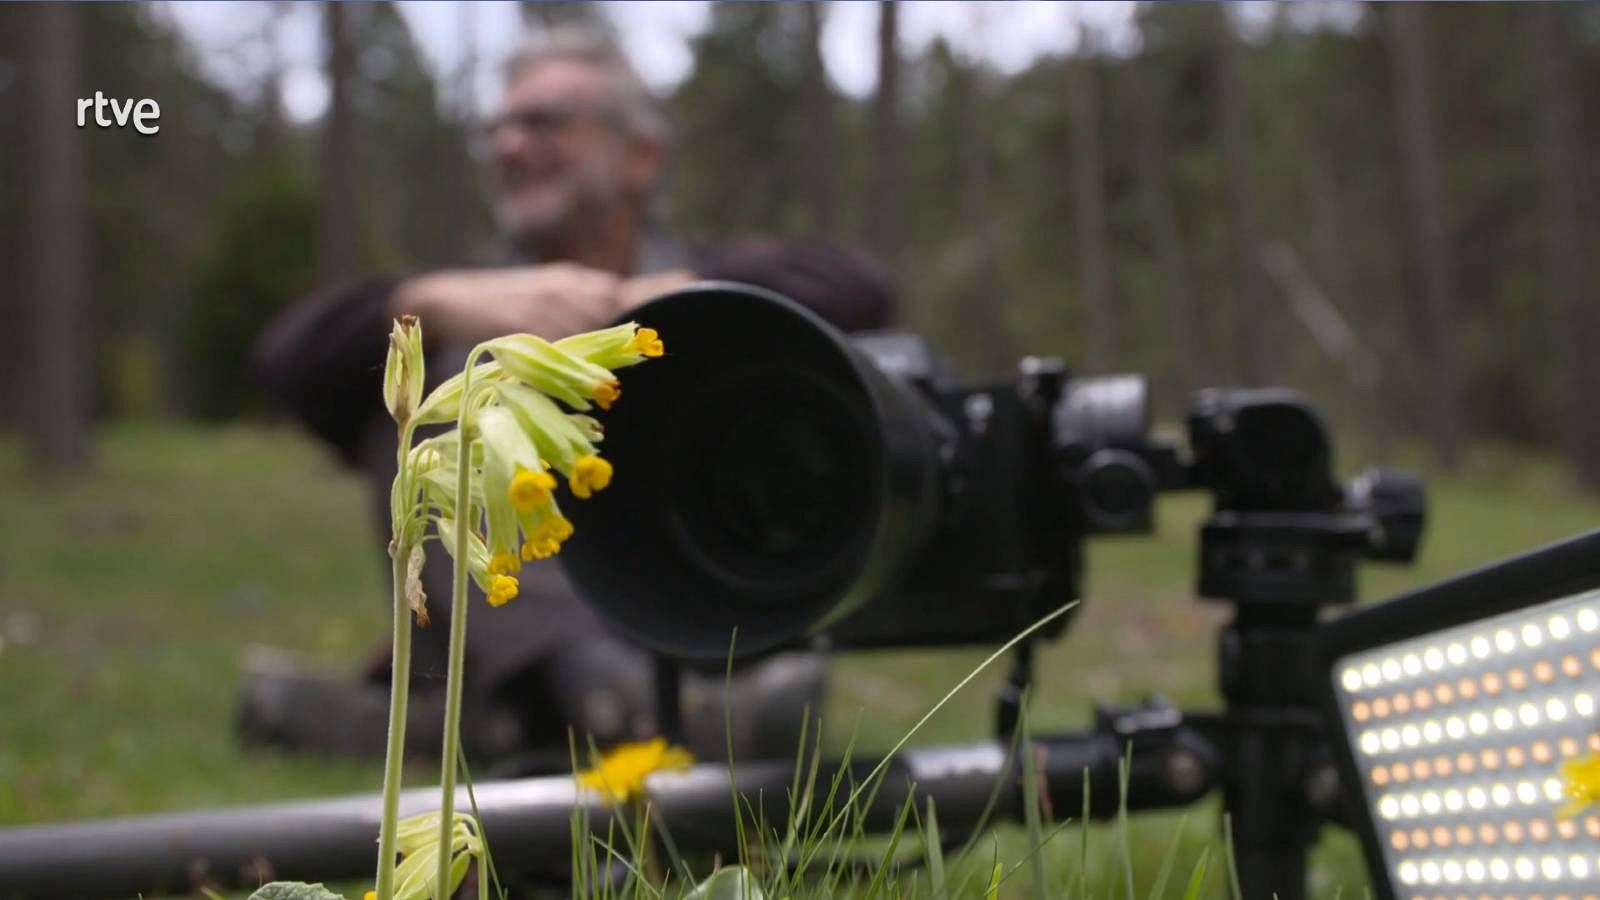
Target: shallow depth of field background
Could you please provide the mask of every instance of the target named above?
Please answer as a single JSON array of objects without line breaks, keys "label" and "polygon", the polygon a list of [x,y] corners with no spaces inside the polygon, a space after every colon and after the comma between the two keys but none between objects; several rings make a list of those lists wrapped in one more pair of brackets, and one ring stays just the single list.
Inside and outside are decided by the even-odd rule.
[{"label": "shallow depth of field background", "polygon": [[[1149,372],[1162,423],[1179,423],[1188,391],[1202,384],[1290,384],[1309,392],[1337,430],[1341,475],[1381,461],[1427,472],[1433,499],[1423,557],[1411,569],[1368,568],[1362,596],[1378,597],[1600,524],[1600,435],[1589,399],[1600,395],[1600,209],[1594,178],[1600,85],[1600,7],[1295,5],[898,5],[855,3],[811,7],[725,4],[598,8],[583,5],[261,4],[0,8],[0,220],[0,335],[0,671],[0,825],[377,789],[379,766],[240,752],[230,731],[242,657],[253,644],[292,647],[310,663],[352,673],[385,633],[383,558],[356,480],[253,393],[244,361],[257,328],[320,279],[474,261],[491,235],[473,143],[507,45],[499,18],[535,29],[570,19],[613,30],[670,98],[681,131],[664,214],[684,234],[818,234],[872,249],[897,270],[904,319],[973,374],[1005,373],[1021,353],[1061,354],[1081,373]],[[1084,611],[1071,632],[1043,655],[1034,720],[1038,730],[1086,724],[1092,698],[1132,701],[1153,690],[1190,705],[1214,705],[1213,641],[1225,613],[1192,597],[1199,496],[1163,499],[1156,536],[1093,542]],[[841,661],[823,724],[834,748],[858,725],[862,747],[889,746],[980,652],[866,654]],[[93,93],[159,99],[161,134],[78,130],[41,114],[38,98]],[[992,673],[929,726],[926,742],[984,738],[991,726]],[[1352,841],[1329,831],[1315,874],[1322,895],[1364,883]],[[1141,817],[1134,831],[1144,885],[1181,817]],[[1182,838],[1194,850],[1216,838],[1215,804],[1190,811]],[[358,49],[353,68],[323,72],[327,34]],[[331,224],[334,205],[357,211],[354,230]]]}]

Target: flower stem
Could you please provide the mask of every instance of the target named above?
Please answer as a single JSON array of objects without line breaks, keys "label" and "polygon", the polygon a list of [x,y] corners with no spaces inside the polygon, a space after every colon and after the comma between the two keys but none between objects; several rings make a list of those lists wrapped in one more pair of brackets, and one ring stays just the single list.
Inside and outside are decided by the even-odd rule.
[{"label": "flower stem", "polygon": [[466,549],[468,545],[471,503],[471,433],[468,426],[471,406],[471,369],[481,350],[475,348],[468,358],[463,373],[461,409],[458,418],[457,473],[454,546],[459,549],[454,560],[446,692],[446,701],[442,751],[439,857],[435,887],[437,900],[447,900],[452,860],[455,789],[458,760],[468,602]]},{"label": "flower stem", "polygon": [[409,549],[403,545],[396,548],[393,560],[393,639],[389,723],[383,787],[382,816],[380,824],[376,892],[378,900],[391,900],[394,886],[398,808],[402,774],[401,768],[406,731],[411,647],[411,613],[405,591]]}]

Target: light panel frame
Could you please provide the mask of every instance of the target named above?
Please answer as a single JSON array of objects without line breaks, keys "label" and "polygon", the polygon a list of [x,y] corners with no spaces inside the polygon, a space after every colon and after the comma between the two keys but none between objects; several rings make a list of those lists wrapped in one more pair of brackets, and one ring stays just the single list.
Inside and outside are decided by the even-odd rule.
[{"label": "light panel frame", "polygon": [[[1325,624],[1318,633],[1318,662],[1325,715],[1351,826],[1361,840],[1375,896],[1386,899],[1482,894],[1480,888],[1464,885],[1413,886],[1392,884],[1385,845],[1381,842],[1377,803],[1367,795],[1368,770],[1360,761],[1364,737],[1373,751],[1373,732],[1378,732],[1378,756],[1384,752],[1382,729],[1361,729],[1345,717],[1354,711],[1340,700],[1351,693],[1340,686],[1341,677],[1352,679],[1349,662],[1354,656],[1364,671],[1369,653],[1557,601],[1571,600],[1600,590],[1600,529],[1375,604]],[[1600,629],[1580,636],[1585,675],[1594,676],[1591,648],[1600,648]],[[1561,695],[1558,685],[1534,691],[1508,704],[1515,715],[1537,695],[1541,704]],[[1383,674],[1376,683],[1392,682],[1398,687],[1411,676],[1426,682],[1430,671],[1448,670],[1453,662],[1444,659],[1440,670]],[[1600,895],[1600,838],[1594,838],[1595,851],[1586,854],[1596,887],[1575,896]],[[1512,860],[1530,856],[1537,867],[1542,861],[1542,853],[1525,848],[1508,853]],[[1600,690],[1568,691],[1587,696],[1586,707],[1600,707]],[[1504,730],[1491,721],[1479,736],[1519,731],[1516,723]],[[1395,790],[1389,796],[1418,798],[1420,792]],[[1527,896],[1555,896],[1548,890],[1531,889]],[[1402,739],[1399,753],[1419,745]],[[1450,744],[1450,734],[1434,737],[1442,744]],[[1513,791],[1519,786],[1514,778],[1503,779]],[[1550,787],[1542,782],[1535,788],[1544,796]],[[1585,718],[1600,723],[1600,716],[1591,711]],[[1454,663],[1467,668],[1475,661],[1471,659]],[[1417,651],[1397,651],[1401,660]],[[1447,717],[1433,716],[1435,722],[1449,721]],[[1472,733],[1457,738],[1470,743]]]}]

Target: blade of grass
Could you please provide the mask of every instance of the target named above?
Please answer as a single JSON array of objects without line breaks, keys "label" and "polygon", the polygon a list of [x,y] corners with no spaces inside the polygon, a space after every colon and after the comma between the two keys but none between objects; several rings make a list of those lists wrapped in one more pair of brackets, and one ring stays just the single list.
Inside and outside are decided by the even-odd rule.
[{"label": "blade of grass", "polygon": [[1184,896],[1184,900],[1198,900],[1206,878],[1210,853],[1210,848],[1206,848],[1202,852],[1193,869]]},{"label": "blade of grass", "polygon": [[[957,694],[990,665],[1046,625],[1063,615],[1078,603],[1074,601],[1060,607],[1035,622],[994,651],[958,682],[896,742],[869,774],[866,782],[870,784],[887,766],[894,757],[925,724],[929,721]],[[853,807],[859,789],[847,800],[847,808]],[[843,821],[841,812],[830,825],[829,829]]]},{"label": "blade of grass", "polygon": [[[1025,691],[1021,701],[1019,721],[1024,780],[1024,814],[1025,830],[1030,846],[1041,847],[1044,839],[1038,774],[1030,725],[1028,695]],[[1034,852],[1031,857],[1033,883],[1031,892],[1034,900],[1048,900],[1045,889],[1046,875],[1043,853]]]},{"label": "blade of grass", "polygon": [[991,876],[985,892],[985,900],[998,900],[998,890],[1003,877],[1003,865],[998,861],[999,851],[998,844],[996,840],[993,844]]},{"label": "blade of grass", "polygon": [[1128,741],[1123,758],[1119,760],[1119,803],[1117,819],[1117,827],[1124,872],[1127,900],[1136,900],[1134,881],[1131,842],[1129,832],[1127,801],[1129,784],[1131,774],[1132,742]]},{"label": "blade of grass", "polygon": [[736,626],[731,633],[725,672],[723,701],[725,747],[730,795],[734,810],[734,823],[739,861],[747,864],[749,860],[749,850],[745,833],[739,794],[734,767],[732,708],[732,682],[738,630]]},{"label": "blade of grass", "polygon": [[1083,791],[1082,814],[1080,822],[1080,837],[1079,884],[1081,896],[1087,898],[1089,894],[1089,838],[1091,803],[1091,793],[1090,770],[1086,765],[1083,771]]},{"label": "blade of grass", "polygon": [[1163,859],[1148,896],[1150,900],[1160,900],[1164,897],[1167,884],[1179,850],[1187,819],[1186,814],[1180,821],[1174,835],[1171,843]]},{"label": "blade of grass", "polygon": [[627,854],[622,853],[609,841],[598,836],[591,836],[591,840],[606,852],[608,860],[615,860],[619,863],[630,873],[636,884],[642,885],[654,898],[662,898],[664,894],[649,883],[648,879]]},{"label": "blade of grass", "polygon": [[1244,900],[1238,876],[1232,830],[1231,815],[1224,812],[1223,822],[1224,826],[1224,848],[1231,891],[1231,897],[1235,900]]},{"label": "blade of grass", "polygon": [[506,891],[494,866],[489,842],[475,796],[474,784],[463,748],[458,748],[458,758],[463,780],[466,786],[473,818],[477,829],[482,852],[479,858],[479,870],[478,875],[480,900],[485,900],[489,881],[485,879],[485,867],[500,900],[506,900]]},{"label": "blade of grass", "polygon": [[906,799],[903,803],[882,858],[866,891],[865,900],[874,900],[881,889],[885,878],[893,867],[894,857],[907,822],[915,805],[915,785],[911,784],[908,789]]},{"label": "blade of grass", "polygon": [[974,828],[956,855],[958,862],[964,860],[974,849],[979,838],[986,830],[1002,791],[1008,788],[1011,782],[1013,761],[1017,758],[1017,752],[1021,739],[1021,730],[1013,730],[1003,765]]},{"label": "blade of grass", "polygon": [[946,882],[943,855],[934,798],[930,795],[927,799],[925,820],[922,825],[931,891],[934,897],[942,896]]}]

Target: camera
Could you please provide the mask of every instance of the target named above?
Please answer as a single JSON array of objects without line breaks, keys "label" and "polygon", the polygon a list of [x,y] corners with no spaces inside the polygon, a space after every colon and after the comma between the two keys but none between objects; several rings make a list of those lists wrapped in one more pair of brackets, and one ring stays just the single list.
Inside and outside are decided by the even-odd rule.
[{"label": "camera", "polygon": [[[1011,381],[961,382],[921,339],[899,332],[847,337],[789,299],[745,284],[705,282],[665,296],[634,310],[630,318],[667,336],[671,352],[625,378],[626,399],[607,415],[604,447],[619,473],[610,489],[569,510],[578,532],[560,557],[575,585],[624,636],[669,658],[708,664],[804,644],[843,648],[998,644],[1077,596],[1085,536],[1149,531],[1158,493],[1181,487],[1209,487],[1222,508],[1324,513],[1345,503],[1345,493],[1332,480],[1327,439],[1316,415],[1290,390],[1202,392],[1188,421],[1194,460],[1183,460],[1173,445],[1150,437],[1147,385],[1141,376],[1074,377],[1054,359],[1025,358]],[[1420,511],[1420,495],[1396,508]]]}]

